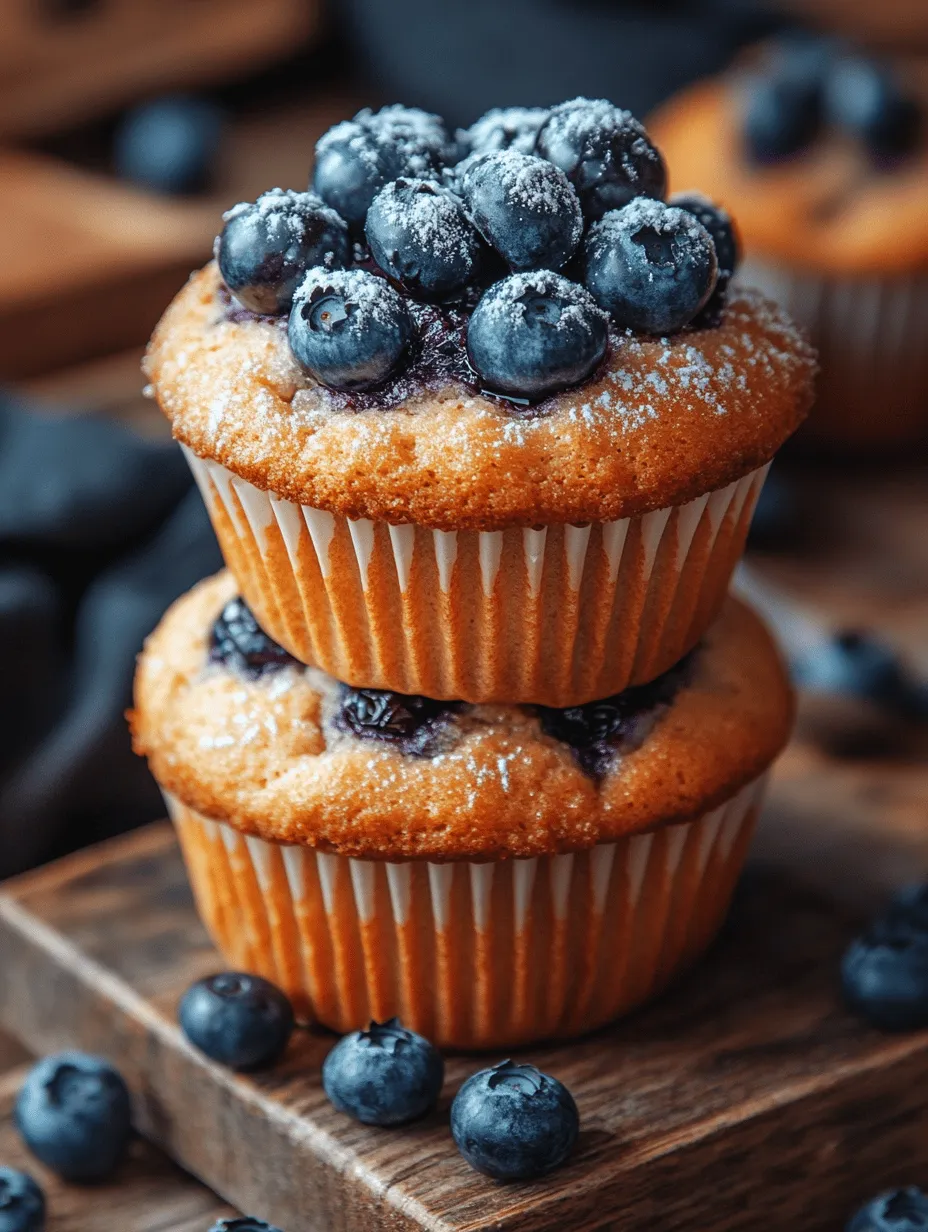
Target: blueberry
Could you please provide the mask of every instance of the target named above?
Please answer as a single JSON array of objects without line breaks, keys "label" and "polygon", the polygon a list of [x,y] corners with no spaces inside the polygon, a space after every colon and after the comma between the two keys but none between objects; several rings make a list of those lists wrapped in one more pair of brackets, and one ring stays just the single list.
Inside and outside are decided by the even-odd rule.
[{"label": "blueberry", "polygon": [[341,685],[338,708],[333,721],[337,729],[363,739],[399,745],[405,753],[427,757],[437,750],[437,737],[457,707],[455,703],[434,700],[420,695],[407,695],[386,690],[353,688]]},{"label": "blueberry", "polygon": [[845,57],[837,62],[828,77],[825,92],[825,109],[830,121],[854,134],[879,158],[893,158],[910,153],[918,142],[921,126],[921,116],[919,104],[903,91],[892,73],[883,66],[861,58]]},{"label": "blueberry", "polygon": [[669,205],[685,210],[696,218],[709,233],[715,246],[719,277],[730,278],[740,263],[740,246],[731,216],[726,211],[698,192],[677,193],[670,198]]},{"label": "blueberry", "polygon": [[316,145],[313,187],[317,193],[358,231],[363,229],[365,216],[376,193],[389,182],[400,177],[433,178],[438,175],[449,154],[449,139],[439,117],[416,109],[393,105],[373,114],[368,108],[360,112],[352,120],[341,122],[325,133]]},{"label": "blueberry", "polygon": [[263,1221],[249,1217],[237,1217],[239,1218],[224,1219],[219,1221],[211,1227],[210,1232],[281,1232],[280,1229]]},{"label": "blueberry", "polygon": [[381,1024],[372,1021],[367,1030],[353,1032],[344,1036],[326,1056],[322,1069],[322,1081],[327,1096],[338,1110],[366,1124],[385,1126],[402,1125],[422,1117],[434,1109],[442,1087],[444,1076],[444,1061],[438,1050],[425,1038],[402,1027],[399,1019],[393,1018]]},{"label": "blueberry", "polygon": [[887,918],[913,930],[928,933],[928,883],[914,883],[901,888],[893,897],[885,914]]},{"label": "blueberry", "polygon": [[46,1206],[43,1191],[31,1176],[9,1167],[0,1166],[0,1232],[44,1232]]},{"label": "blueberry", "polygon": [[170,194],[182,194],[202,189],[209,181],[222,130],[222,113],[216,105],[204,99],[179,96],[163,98],[134,107],[123,118],[114,136],[114,164],[118,176],[145,187]]},{"label": "blueberry", "polygon": [[846,1227],[845,1232],[926,1232],[928,1228],[928,1198],[917,1187],[911,1186],[906,1188],[882,1193],[856,1212]]},{"label": "blueberry", "polygon": [[237,1070],[244,1071],[270,1065],[284,1053],[294,1027],[294,1015],[289,1000],[275,985],[255,975],[236,972],[223,972],[195,982],[183,995],[178,1012],[180,1025],[188,1040],[213,1060]]},{"label": "blueberry", "polygon": [[873,1025],[889,1031],[913,1030],[928,1025],[928,932],[915,928],[905,919],[889,914],[876,920],[867,932],[852,943],[843,956],[841,971],[844,995],[849,1006]]},{"label": "blueberry", "polygon": [[587,291],[562,276],[548,271],[512,275],[491,286],[480,299],[468,323],[467,348],[470,362],[490,391],[535,400],[585,380],[596,369],[605,353],[608,342],[608,322]]},{"label": "blueberry", "polygon": [[750,157],[759,163],[771,162],[794,156],[811,144],[820,130],[822,118],[822,90],[819,81],[799,76],[757,76],[748,83],[744,119],[744,136]]},{"label": "blueberry", "polygon": [[922,683],[911,676],[891,647],[867,631],[850,629],[836,633],[824,643],[794,662],[793,671],[797,682],[808,691],[851,695],[871,702],[905,718],[923,721],[928,715],[928,697]]},{"label": "blueberry", "polygon": [[452,193],[432,181],[400,179],[389,184],[376,195],[368,212],[365,231],[372,256],[380,268],[408,291],[427,300],[444,301],[460,296],[474,276],[480,262],[482,245],[479,236],[465,214],[462,204]]},{"label": "blueberry", "polygon": [[265,633],[259,626],[246,602],[240,596],[228,601],[211,629],[209,657],[210,662],[221,663],[234,668],[253,678],[258,678],[268,670],[296,663],[295,659]]},{"label": "blueberry", "polygon": [[606,101],[578,98],[555,107],[537,135],[536,152],[564,171],[579,196],[584,215],[590,219],[599,219],[608,211],[622,207],[638,195],[662,199],[666,191],[666,168],[660,153],[650,141],[644,128],[631,114]]},{"label": "blueberry", "polygon": [[15,1111],[16,1126],[27,1146],[40,1161],[65,1180],[79,1182],[102,1179],[112,1173],[125,1155],[131,1132],[131,1114],[129,1093],[121,1074],[104,1059],[78,1052],[64,1052],[46,1057],[31,1069],[18,1095]]},{"label": "blueberry", "polygon": [[511,149],[478,157],[463,176],[463,191],[470,215],[477,229],[514,270],[557,269],[566,263],[575,250],[582,234],[583,220],[578,199],[563,173],[542,159]]},{"label": "blueberry", "polygon": [[526,154],[534,153],[538,132],[550,115],[549,109],[537,107],[492,108],[465,130],[460,130],[458,135],[461,146],[469,154],[477,155],[511,148]]},{"label": "blueberry", "polygon": [[564,1163],[574,1148],[579,1128],[578,1110],[571,1094],[560,1082],[531,1065],[504,1061],[469,1078],[458,1091],[451,1108],[451,1129],[457,1147],[471,1166],[497,1180],[523,1180],[544,1175]]},{"label": "blueberry", "polygon": [[392,373],[406,354],[414,335],[414,324],[406,303],[385,279],[363,270],[334,271],[318,268],[309,271],[295,294],[289,322],[289,340],[292,351],[300,365],[322,383],[332,388],[346,390],[369,388],[382,382]]},{"label": "blueberry", "polygon": [[688,211],[642,197],[621,209],[610,212],[590,228],[583,250],[584,282],[596,301],[610,314],[619,326],[657,335],[673,333],[692,321],[708,301],[717,284],[718,268],[714,244],[708,230]]},{"label": "blueberry", "polygon": [[351,254],[346,223],[314,194],[275,189],[261,195],[255,204],[240,203],[224,215],[224,226],[216,247],[219,270],[228,288],[245,308],[258,313],[275,314],[289,310],[295,290],[310,266],[342,267],[349,262]]}]

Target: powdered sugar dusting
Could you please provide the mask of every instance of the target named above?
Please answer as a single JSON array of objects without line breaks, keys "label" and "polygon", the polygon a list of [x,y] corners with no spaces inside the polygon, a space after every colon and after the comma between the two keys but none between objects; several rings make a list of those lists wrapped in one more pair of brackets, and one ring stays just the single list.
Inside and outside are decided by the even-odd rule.
[{"label": "powdered sugar dusting", "polygon": [[537,133],[550,114],[547,108],[510,107],[491,109],[466,130],[458,130],[458,138],[465,149],[478,154],[511,148],[530,155],[534,150]]}]

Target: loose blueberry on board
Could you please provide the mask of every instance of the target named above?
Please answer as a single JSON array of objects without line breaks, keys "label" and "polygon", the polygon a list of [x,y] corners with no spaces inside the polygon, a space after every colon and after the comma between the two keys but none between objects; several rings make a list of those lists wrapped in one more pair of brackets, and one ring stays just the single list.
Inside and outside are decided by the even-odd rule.
[{"label": "loose blueberry on board", "polygon": [[796,682],[809,691],[850,695],[869,701],[906,719],[922,721],[928,718],[928,693],[923,684],[909,673],[890,646],[868,631],[851,629],[839,632],[792,665]]},{"label": "loose blueberry on board", "polygon": [[289,320],[289,340],[292,352],[303,368],[323,384],[339,390],[365,389],[380,384],[392,373],[406,353],[414,336],[414,324],[406,302],[385,279],[361,269],[338,271],[317,268],[309,270],[296,292]]},{"label": "loose blueberry on board", "polygon": [[442,724],[457,708],[455,703],[436,700],[419,695],[408,695],[386,690],[353,688],[342,684],[334,724],[340,730],[362,739],[396,744],[406,753],[425,756],[434,751],[435,738]]},{"label": "loose blueberry on board", "polygon": [[80,1182],[100,1180],[111,1174],[124,1157],[131,1135],[131,1113],[129,1093],[121,1074],[104,1059],[78,1052],[64,1052],[46,1057],[31,1069],[18,1095],[15,1110],[15,1123],[25,1143],[35,1156],[50,1169],[67,1181]]},{"label": "loose blueberry on board", "polygon": [[689,211],[641,197],[620,210],[612,211],[590,228],[583,249],[584,282],[598,304],[622,327],[657,335],[672,334],[692,321],[709,300],[717,283],[718,265],[712,236]]},{"label": "loose blueberry on board", "polygon": [[217,262],[225,284],[242,306],[256,313],[275,314],[289,310],[295,289],[311,266],[342,267],[349,263],[351,253],[346,223],[314,194],[275,189],[261,195],[254,204],[241,203],[223,215],[225,224],[217,243]]},{"label": "loose blueberry on board", "polygon": [[510,107],[490,109],[467,129],[458,131],[458,138],[461,148],[469,155],[478,155],[511,148],[530,155],[535,149],[538,132],[550,115],[550,109],[538,107]]},{"label": "loose blueberry on board", "polygon": [[44,1232],[46,1205],[43,1191],[33,1178],[28,1174],[9,1167],[0,1166],[0,1232]]},{"label": "loose blueberry on board", "polygon": [[478,231],[514,270],[546,269],[555,270],[563,266],[575,251],[583,232],[583,220],[578,197],[562,172],[545,160],[510,149],[478,157],[470,166],[463,178],[463,192],[470,215]]},{"label": "loose blueberry on board", "polygon": [[858,1210],[846,1226],[845,1232],[928,1232],[928,1197],[914,1185],[908,1187],[882,1193]]},{"label": "loose blueberry on board", "polygon": [[565,1162],[575,1145],[579,1128],[579,1115],[573,1096],[560,1082],[531,1065],[505,1061],[470,1077],[459,1089],[451,1107],[451,1130],[458,1149],[471,1166],[494,1179],[506,1181],[531,1179],[546,1174]]},{"label": "loose blueberry on board", "polygon": [[313,185],[314,191],[358,232],[362,231],[366,214],[376,193],[390,181],[401,177],[436,178],[449,157],[450,145],[447,133],[440,118],[420,110],[397,105],[383,108],[376,114],[365,108],[351,120],[336,125],[322,136],[316,146]]},{"label": "loose blueberry on board", "polygon": [[338,1110],[366,1124],[381,1126],[402,1125],[422,1117],[435,1108],[444,1080],[444,1061],[438,1050],[425,1038],[403,1027],[396,1017],[382,1023],[372,1022],[367,1030],[353,1032],[344,1036],[327,1055],[322,1068],[323,1087],[329,1099]]},{"label": "loose blueberry on board", "polygon": [[921,125],[920,109],[917,102],[903,91],[892,72],[880,64],[859,57],[843,57],[833,67],[828,75],[824,93],[826,115],[832,123],[853,133],[879,158],[891,158],[909,154],[918,142]]},{"label": "loose blueberry on board", "polygon": [[223,122],[222,111],[209,100],[193,97],[178,96],[162,98],[130,109],[116,129],[113,152],[115,170],[120,177],[143,187],[170,194],[184,194],[203,189],[208,183],[220,140]]},{"label": "loose blueberry on board", "polygon": [[769,163],[794,156],[809,146],[818,134],[822,120],[822,90],[819,80],[786,74],[782,76],[756,76],[748,83],[744,119],[744,136],[750,158],[759,163]]},{"label": "loose blueberry on board", "polygon": [[661,154],[651,142],[644,128],[632,115],[607,101],[578,98],[555,107],[537,135],[536,152],[562,170],[577,191],[585,217],[594,220],[640,196],[662,199],[666,191],[667,173]]},{"label": "loose blueberry on board", "polygon": [[246,602],[240,597],[235,597],[227,603],[213,625],[210,636],[209,661],[232,667],[255,679],[259,678],[267,671],[296,663],[292,656],[268,636],[259,626]]},{"label": "loose blueberry on board", "polygon": [[198,981],[186,991],[180,1003],[178,1015],[181,1028],[189,1041],[212,1059],[235,1070],[246,1071],[270,1065],[283,1054],[294,1028],[294,1014],[289,1000],[276,986],[258,976],[236,972],[224,972]]},{"label": "loose blueberry on board", "polygon": [[479,235],[465,214],[462,204],[451,192],[432,181],[399,179],[385,186],[375,197],[367,214],[365,233],[373,258],[379,267],[411,294],[432,301],[446,301],[460,296],[474,279],[481,259],[482,244]]},{"label": "loose blueberry on board", "polygon": [[602,360],[608,344],[608,322],[587,290],[552,271],[515,274],[491,286],[480,299],[468,323],[467,348],[471,364],[489,391],[535,401],[590,377]]},{"label": "loose blueberry on board", "polygon": [[211,1227],[210,1232],[282,1232],[279,1228],[264,1221],[248,1217],[239,1217],[220,1220]]},{"label": "loose blueberry on board", "polygon": [[873,1025],[887,1031],[906,1031],[928,1026],[928,932],[912,927],[908,921],[889,914],[876,920],[867,932],[853,942],[843,955],[841,971],[844,996],[849,1006]]}]

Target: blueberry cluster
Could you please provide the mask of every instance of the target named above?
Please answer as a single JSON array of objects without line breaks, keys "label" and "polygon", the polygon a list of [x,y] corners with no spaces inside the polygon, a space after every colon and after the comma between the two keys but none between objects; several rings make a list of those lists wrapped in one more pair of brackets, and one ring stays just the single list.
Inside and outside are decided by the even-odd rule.
[{"label": "blueberry cluster", "polygon": [[[321,384],[350,395],[384,388],[418,363],[434,344],[446,346],[464,316],[461,346],[468,381],[473,387],[511,400],[534,402],[591,377],[607,353],[610,327],[660,334],[717,324],[738,253],[730,218],[704,198],[686,195],[665,203],[666,171],[661,155],[635,117],[604,100],[577,99],[551,108],[494,109],[452,139],[439,117],[399,105],[361,113],[329,130],[318,142],[311,192],[274,190],[229,212],[215,249],[220,271],[231,294],[248,311],[271,316],[288,314],[288,341],[299,364]],[[434,329],[435,311],[451,324],[443,331]]]},{"label": "blueberry cluster", "polygon": [[439,750],[441,731],[460,708],[460,703],[436,700],[419,695],[407,695],[387,690],[358,688],[341,685],[338,708],[333,721],[336,728],[361,739],[392,744],[411,756],[430,756]]},{"label": "blueberry cluster", "polygon": [[928,885],[915,885],[901,890],[863,934],[852,942],[843,957],[841,973],[845,998],[850,1007],[875,1026],[887,1031],[912,1030],[928,1026]]},{"label": "blueberry cluster", "polygon": [[922,127],[921,109],[916,99],[907,93],[891,70],[883,64],[853,52],[829,40],[807,36],[798,36],[778,42],[759,72],[748,80],[743,121],[747,151],[756,162],[766,163],[788,158],[806,150],[828,126],[845,132],[861,143],[878,164],[894,161],[912,152],[919,140]]}]

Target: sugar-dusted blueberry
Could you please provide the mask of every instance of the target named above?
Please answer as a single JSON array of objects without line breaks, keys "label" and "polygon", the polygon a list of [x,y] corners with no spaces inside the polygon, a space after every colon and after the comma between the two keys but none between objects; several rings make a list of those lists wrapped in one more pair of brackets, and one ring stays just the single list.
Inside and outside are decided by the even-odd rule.
[{"label": "sugar-dusted blueberry", "polygon": [[397,1017],[382,1023],[372,1022],[367,1030],[354,1031],[344,1036],[327,1055],[322,1067],[322,1082],[327,1096],[338,1110],[366,1124],[385,1126],[403,1125],[424,1116],[435,1108],[444,1080],[444,1063],[441,1054],[427,1039],[403,1027]]},{"label": "sugar-dusted blueberry", "polygon": [[758,163],[773,162],[794,156],[809,146],[818,134],[822,121],[822,87],[818,79],[786,73],[772,75],[762,74],[750,77],[745,84],[743,131],[749,156]]},{"label": "sugar-dusted blueberry", "polygon": [[465,214],[462,203],[450,191],[433,181],[398,179],[385,186],[375,197],[367,214],[365,232],[372,256],[380,268],[412,294],[434,302],[458,298],[475,276],[481,259],[482,245],[479,235]]},{"label": "sugar-dusted blueberry", "polygon": [[590,219],[599,219],[608,211],[619,208],[639,195],[662,199],[666,191],[667,174],[662,156],[650,140],[645,129],[631,114],[607,101],[578,98],[554,107],[538,134],[536,152],[564,171],[579,196],[584,215]]},{"label": "sugar-dusted blueberry", "polygon": [[857,1211],[846,1226],[845,1232],[928,1232],[928,1197],[914,1185],[882,1193],[867,1203]]},{"label": "sugar-dusted blueberry", "polygon": [[877,919],[866,932],[850,944],[843,957],[841,971],[844,994],[848,1005],[873,1025],[888,1031],[914,1030],[928,1025],[928,932],[912,926],[911,922],[897,915],[887,914]]},{"label": "sugar-dusted blueberry", "polygon": [[362,739],[399,745],[403,751],[412,755],[428,756],[435,750],[437,737],[457,708],[457,704],[417,695],[409,695],[381,689],[353,688],[343,684],[340,690],[338,707],[333,720],[337,729]]},{"label": "sugar-dusted blueberry", "polygon": [[590,228],[583,249],[584,282],[598,304],[610,314],[619,326],[657,335],[673,333],[692,321],[707,303],[717,283],[718,267],[714,244],[707,230],[689,211],[641,197],[619,210],[611,211]]},{"label": "sugar-dusted blueberry", "polygon": [[715,246],[719,277],[728,279],[737,269],[741,257],[739,240],[730,214],[701,193],[692,191],[675,194],[671,197],[668,204],[685,210],[696,218],[709,233]]},{"label": "sugar-dusted blueberry", "polygon": [[270,982],[258,976],[240,972],[224,972],[197,981],[184,993],[178,1012],[180,1025],[188,1040],[213,1060],[237,1070],[247,1071],[272,1064],[284,1052],[294,1027],[294,1016],[291,1004],[283,992]]},{"label": "sugar-dusted blueberry", "polygon": [[386,183],[399,177],[432,178],[438,176],[449,153],[448,135],[439,117],[418,109],[394,105],[375,112],[365,108],[351,120],[339,123],[325,133],[316,145],[313,185],[315,192],[358,231],[362,230],[367,211],[375,195]]},{"label": "sugar-dusted blueberry", "polygon": [[918,142],[922,126],[921,108],[916,100],[904,91],[893,72],[885,66],[864,58],[847,56],[837,61],[828,75],[824,94],[826,115],[832,123],[849,131],[859,138],[877,158],[892,158],[910,153]]},{"label": "sugar-dusted blueberry", "polygon": [[608,322],[586,289],[549,270],[512,275],[488,288],[476,306],[468,324],[467,347],[470,362],[489,391],[533,401],[575,384],[589,377],[603,359],[608,343]]},{"label": "sugar-dusted blueberry", "polygon": [[6,1166],[0,1166],[0,1232],[44,1232],[46,1205],[43,1191],[34,1179],[28,1174]]},{"label": "sugar-dusted blueberry", "polygon": [[250,1217],[236,1217],[218,1221],[210,1228],[209,1232],[282,1232],[279,1228],[264,1221]]},{"label": "sugar-dusted blueberry", "polygon": [[244,599],[236,596],[227,603],[213,625],[210,636],[209,662],[225,664],[256,679],[269,670],[295,663],[293,657],[273,640],[261,629]]},{"label": "sugar-dusted blueberry", "polygon": [[131,1134],[131,1110],[129,1093],[125,1082],[117,1070],[103,1058],[72,1051],[51,1055],[38,1062],[30,1071],[18,1095],[15,1110],[15,1122],[21,1136],[32,1153],[51,1170],[66,1180],[74,1182],[96,1181],[110,1175],[125,1156]]},{"label": "sugar-dusted blueberry", "polygon": [[563,1084],[531,1065],[505,1061],[470,1077],[461,1087],[451,1106],[451,1132],[459,1151],[471,1166],[495,1179],[506,1181],[531,1179],[545,1174],[565,1163],[574,1148],[579,1131],[579,1115],[575,1101]]},{"label": "sugar-dusted blueberry", "polygon": [[274,189],[261,195],[255,203],[241,203],[225,213],[223,229],[217,241],[216,252],[220,272],[227,287],[244,307],[256,313],[276,314],[289,310],[295,289],[310,266],[324,265],[331,268],[345,266],[351,258],[347,227],[343,220],[314,194]]},{"label": "sugar-dusted blueberry", "polygon": [[318,268],[309,271],[295,294],[289,322],[289,339],[292,352],[301,366],[323,384],[339,390],[365,389],[381,383],[395,370],[407,352],[414,335],[414,323],[406,302],[383,278],[361,269],[343,271]]},{"label": "sugar-dusted blueberry", "polygon": [[538,132],[550,115],[549,108],[533,107],[492,108],[465,130],[459,130],[458,136],[461,148],[469,154],[483,154],[511,148],[527,154],[534,153]]},{"label": "sugar-dusted blueberry", "polygon": [[510,149],[477,157],[463,176],[463,191],[469,213],[479,232],[514,270],[559,269],[573,255],[582,234],[583,220],[577,196],[561,171],[542,159]]}]

